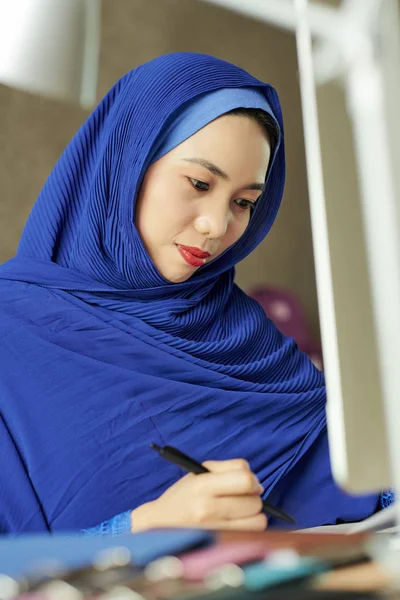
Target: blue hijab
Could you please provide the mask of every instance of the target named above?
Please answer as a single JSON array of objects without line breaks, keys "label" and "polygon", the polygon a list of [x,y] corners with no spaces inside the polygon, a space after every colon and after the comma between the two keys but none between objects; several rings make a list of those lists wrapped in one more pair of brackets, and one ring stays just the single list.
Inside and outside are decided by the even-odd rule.
[{"label": "blue hijab", "polygon": [[[149,449],[149,442],[174,445],[201,460],[243,457],[249,461],[271,499],[295,516],[300,527],[362,518],[373,511],[377,497],[352,499],[335,487],[330,472],[325,419],[325,390],[323,377],[289,339],[280,334],[258,305],[234,284],[234,265],[245,257],[266,237],[278,210],[284,186],[284,151],[281,109],[275,90],[232,64],[202,54],[181,53],[162,56],[129,72],[114,85],[68,145],[41,191],[24,230],[16,256],[0,268],[0,455],[3,459],[0,480],[0,532],[80,530],[91,526],[157,497],[183,474],[179,468],[165,463]],[[243,105],[264,108],[277,121],[281,134],[268,174],[267,186],[242,237],[219,257],[198,270],[188,281],[172,285],[159,274],[146,252],[135,226],[135,200],[147,168],[159,157],[220,114]]]}]

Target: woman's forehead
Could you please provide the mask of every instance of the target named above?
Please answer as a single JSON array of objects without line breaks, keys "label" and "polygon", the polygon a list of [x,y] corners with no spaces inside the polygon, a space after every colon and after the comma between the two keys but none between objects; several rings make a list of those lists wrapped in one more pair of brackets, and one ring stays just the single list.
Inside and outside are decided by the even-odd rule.
[{"label": "woman's forehead", "polygon": [[[207,168],[225,180],[234,174],[234,169],[245,167],[255,174],[260,170],[265,173],[270,156],[269,136],[263,126],[248,118],[225,115],[207,125],[180,144],[166,155],[167,160],[184,162],[198,165]],[[214,165],[218,169],[213,169]]]}]

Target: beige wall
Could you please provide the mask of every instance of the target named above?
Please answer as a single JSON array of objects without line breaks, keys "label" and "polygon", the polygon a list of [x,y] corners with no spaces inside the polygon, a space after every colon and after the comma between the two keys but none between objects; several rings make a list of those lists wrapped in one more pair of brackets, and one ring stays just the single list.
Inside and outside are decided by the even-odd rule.
[{"label": "beige wall", "polygon": [[[120,75],[139,64],[163,53],[186,50],[208,53],[238,64],[259,78],[271,83],[276,87],[281,98],[285,122],[288,177],[282,208],[271,232],[262,245],[237,268],[237,282],[246,289],[261,282],[283,285],[293,290],[304,304],[309,321],[315,334],[319,331],[305,169],[300,103],[297,76],[295,40],[292,35],[197,0],[103,0],[103,22],[100,75],[98,97],[103,96]],[[13,255],[27,215],[44,181],[64,147],[86,116],[85,112],[73,106],[36,97],[0,86],[0,262]]]}]

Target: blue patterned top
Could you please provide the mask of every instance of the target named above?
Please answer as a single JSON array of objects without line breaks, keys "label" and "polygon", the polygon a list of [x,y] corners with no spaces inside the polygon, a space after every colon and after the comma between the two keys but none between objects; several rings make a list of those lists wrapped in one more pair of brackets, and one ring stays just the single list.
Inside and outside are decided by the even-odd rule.
[{"label": "blue patterned top", "polygon": [[87,529],[82,530],[80,534],[87,536],[115,536],[129,532],[131,528],[131,520],[130,515],[131,511],[127,511],[115,516],[111,519],[106,521],[95,527]]},{"label": "blue patterned top", "polygon": [[395,497],[394,492],[390,490],[383,491],[380,497],[380,508],[384,509],[385,508],[394,503],[395,499]]}]

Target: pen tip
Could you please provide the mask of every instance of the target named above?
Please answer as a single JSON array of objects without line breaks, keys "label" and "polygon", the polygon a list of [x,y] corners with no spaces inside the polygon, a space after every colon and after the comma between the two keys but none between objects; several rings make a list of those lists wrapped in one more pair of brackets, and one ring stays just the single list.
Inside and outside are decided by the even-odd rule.
[{"label": "pen tip", "polygon": [[150,446],[150,448],[154,450],[159,451],[161,450],[161,447],[154,443],[151,443]]}]

